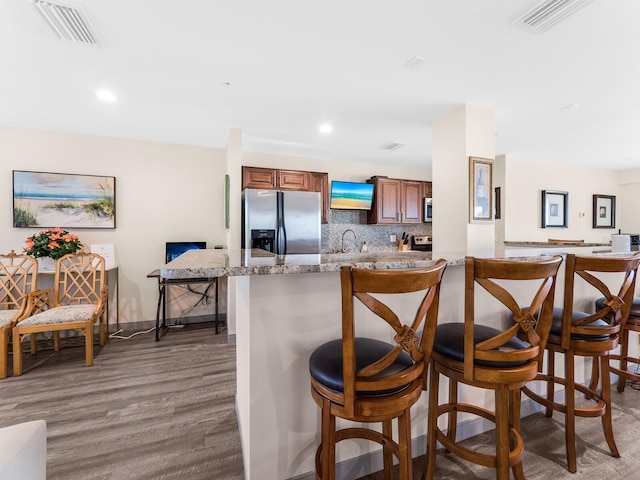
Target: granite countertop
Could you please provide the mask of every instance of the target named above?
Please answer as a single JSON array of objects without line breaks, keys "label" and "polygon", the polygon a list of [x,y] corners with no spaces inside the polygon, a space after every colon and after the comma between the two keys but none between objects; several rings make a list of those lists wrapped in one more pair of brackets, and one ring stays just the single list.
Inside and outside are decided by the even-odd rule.
[{"label": "granite countertop", "polygon": [[[377,269],[405,269],[426,267],[434,264],[437,259],[444,259],[450,267],[464,265],[465,253],[446,253],[438,252],[432,259],[432,252],[408,251],[404,252],[364,253],[349,253],[277,256],[263,250],[255,249],[247,251],[243,250],[204,249],[188,251],[161,268],[160,276],[166,279],[209,278],[229,276],[265,275],[282,274],[338,272],[343,265],[350,265],[358,268]],[[514,260],[536,260],[550,255],[541,248],[542,252],[531,252],[527,254],[516,254],[497,250],[490,255],[479,255]]]},{"label": "granite countertop", "polygon": [[[208,278],[228,276],[265,275],[278,274],[338,272],[343,265],[352,265],[359,268],[385,269],[419,268],[435,264],[431,252],[422,252],[350,253],[277,256],[269,252],[256,249],[248,251],[240,250],[205,249],[188,251],[161,268],[160,276],[167,279]],[[464,255],[438,255],[437,258],[445,258],[450,266],[464,265]]]},{"label": "granite countertop", "polygon": [[504,241],[504,245],[508,247],[558,247],[566,246],[585,247],[598,247],[611,246],[611,243],[589,243],[573,241],[568,240],[566,241],[549,242],[539,241]]}]

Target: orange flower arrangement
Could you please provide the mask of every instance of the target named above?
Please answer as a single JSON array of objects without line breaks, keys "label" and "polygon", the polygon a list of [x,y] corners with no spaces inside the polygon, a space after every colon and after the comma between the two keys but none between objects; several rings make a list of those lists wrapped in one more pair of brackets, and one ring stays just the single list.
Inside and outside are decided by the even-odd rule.
[{"label": "orange flower arrangement", "polygon": [[41,231],[34,235],[26,239],[25,244],[24,253],[35,258],[44,257],[50,257],[55,260],[67,254],[78,252],[83,246],[76,235],[68,232],[59,227]]}]

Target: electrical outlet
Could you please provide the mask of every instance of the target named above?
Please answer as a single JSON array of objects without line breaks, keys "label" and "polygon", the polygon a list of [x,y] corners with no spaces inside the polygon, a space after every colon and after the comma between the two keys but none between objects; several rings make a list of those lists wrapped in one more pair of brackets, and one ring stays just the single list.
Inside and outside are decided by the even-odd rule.
[{"label": "electrical outlet", "polygon": [[397,236],[395,234],[391,234],[390,237],[390,241],[391,243],[395,243],[397,240]]}]

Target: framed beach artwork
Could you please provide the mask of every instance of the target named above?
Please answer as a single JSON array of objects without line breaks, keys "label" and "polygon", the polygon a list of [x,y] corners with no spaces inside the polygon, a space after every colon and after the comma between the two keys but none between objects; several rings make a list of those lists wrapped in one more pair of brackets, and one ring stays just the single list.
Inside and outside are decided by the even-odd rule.
[{"label": "framed beach artwork", "polygon": [[45,227],[114,229],[116,225],[115,194],[115,177],[107,176],[83,175],[13,170],[13,226],[20,228]]}]

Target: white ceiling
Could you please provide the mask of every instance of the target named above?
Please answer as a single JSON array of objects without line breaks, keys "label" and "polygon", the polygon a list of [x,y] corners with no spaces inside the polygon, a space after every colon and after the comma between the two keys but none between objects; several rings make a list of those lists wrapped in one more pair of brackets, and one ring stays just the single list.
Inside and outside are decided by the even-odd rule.
[{"label": "white ceiling", "polygon": [[[545,33],[533,33],[512,23],[540,0],[194,0],[69,0],[73,4],[82,6],[103,42],[100,48],[59,40],[27,0],[0,0],[0,125],[23,127],[224,148],[229,128],[241,128],[245,150],[337,160],[423,167],[431,166],[431,121],[465,103],[494,107],[497,126],[497,154],[512,154],[537,159],[614,169],[640,168],[640,0],[597,0]],[[109,88],[120,98],[116,103],[104,103],[94,97],[97,88]],[[381,147],[392,140],[408,144],[397,151],[383,151]],[[426,60],[414,70],[403,65],[415,55]],[[325,121],[334,125],[332,134],[320,134],[317,127]]]}]

